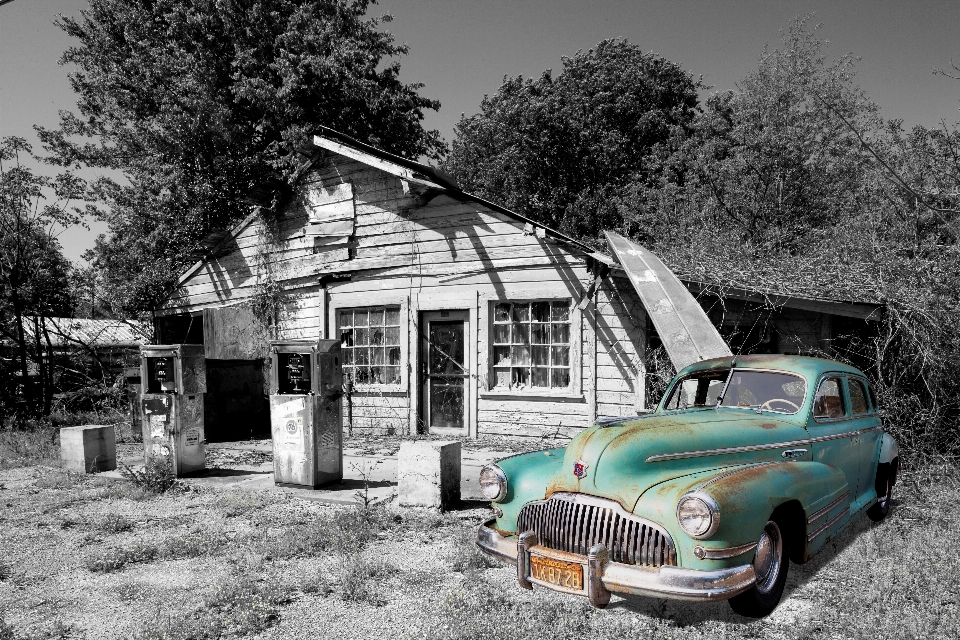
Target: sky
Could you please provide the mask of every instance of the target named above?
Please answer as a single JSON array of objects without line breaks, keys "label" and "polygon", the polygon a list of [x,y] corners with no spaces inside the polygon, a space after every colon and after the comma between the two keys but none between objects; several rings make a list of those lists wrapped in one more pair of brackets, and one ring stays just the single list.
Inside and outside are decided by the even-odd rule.
[{"label": "sky", "polygon": [[[778,46],[781,30],[797,15],[814,13],[812,23],[822,23],[820,35],[831,43],[826,54],[832,59],[849,52],[860,57],[857,82],[880,107],[883,117],[902,119],[907,126],[960,122],[960,82],[933,75],[933,67],[948,67],[952,58],[960,65],[960,42],[957,38],[960,12],[959,0],[571,0],[384,0],[372,7],[371,14],[390,13],[394,19],[383,27],[410,46],[410,54],[401,59],[401,79],[425,84],[421,94],[441,101],[440,113],[426,112],[425,127],[439,130],[448,142],[453,138],[453,128],[462,113],[475,114],[484,95],[495,93],[505,75],[537,76],[546,69],[561,71],[561,58],[590,48],[604,38],[621,37],[677,63],[716,90],[733,89],[740,78],[754,69],[765,45]],[[71,41],[53,22],[57,14],[76,15],[89,4],[87,0],[15,0],[0,7],[0,136],[17,135],[28,138],[41,151],[31,125],[56,126],[58,110],[76,108],[67,78],[70,69],[58,65],[58,58]],[[66,229],[60,238],[66,256],[77,263],[105,226],[91,220],[89,229]]]}]

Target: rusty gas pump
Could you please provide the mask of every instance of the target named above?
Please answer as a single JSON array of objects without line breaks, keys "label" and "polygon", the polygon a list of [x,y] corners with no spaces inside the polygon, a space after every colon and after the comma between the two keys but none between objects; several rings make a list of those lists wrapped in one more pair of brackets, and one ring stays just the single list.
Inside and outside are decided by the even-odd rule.
[{"label": "rusty gas pump", "polygon": [[271,342],[271,375],[270,408],[274,455],[275,483],[317,488],[322,485],[343,480],[342,447],[342,373],[339,340],[287,340]]},{"label": "rusty gas pump", "polygon": [[173,473],[178,476],[205,469],[204,394],[207,388],[203,345],[145,345],[141,347],[141,422],[146,461],[163,458],[169,460]]}]

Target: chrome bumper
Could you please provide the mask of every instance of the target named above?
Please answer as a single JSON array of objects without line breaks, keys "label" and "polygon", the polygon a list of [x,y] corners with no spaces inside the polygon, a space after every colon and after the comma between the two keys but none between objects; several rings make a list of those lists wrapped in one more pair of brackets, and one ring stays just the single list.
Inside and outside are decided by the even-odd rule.
[{"label": "chrome bumper", "polygon": [[[477,545],[483,553],[501,561],[517,566],[519,585],[529,589],[535,583],[553,589],[587,596],[595,607],[604,607],[609,600],[610,592],[615,592],[694,601],[724,600],[743,592],[754,584],[756,579],[752,564],[711,571],[693,570],[670,566],[655,568],[631,565],[606,561],[606,551],[601,544],[593,547],[587,557],[538,546],[534,533],[505,537],[489,526],[494,520],[490,520],[480,527],[477,538]],[[568,562],[580,563],[584,568],[584,590],[575,592],[538,582],[530,577],[529,558],[531,554]],[[518,556],[523,559],[518,564]]]}]

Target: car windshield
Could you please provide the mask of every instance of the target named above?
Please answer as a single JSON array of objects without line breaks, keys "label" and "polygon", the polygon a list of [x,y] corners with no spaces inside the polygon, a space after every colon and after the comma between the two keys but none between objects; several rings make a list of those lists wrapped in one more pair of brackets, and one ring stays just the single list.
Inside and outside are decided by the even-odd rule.
[{"label": "car windshield", "polygon": [[695,407],[715,407],[722,392],[723,398],[719,406],[724,407],[744,408],[788,414],[798,413],[803,402],[805,393],[805,382],[801,377],[785,373],[734,369],[731,376],[729,370],[712,370],[694,373],[681,379],[673,388],[664,408],[668,410]]}]

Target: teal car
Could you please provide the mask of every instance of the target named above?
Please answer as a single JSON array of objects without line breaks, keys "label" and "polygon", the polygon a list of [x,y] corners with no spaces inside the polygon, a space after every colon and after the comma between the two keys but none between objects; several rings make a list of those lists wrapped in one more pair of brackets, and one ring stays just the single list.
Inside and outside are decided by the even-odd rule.
[{"label": "teal car", "polygon": [[802,356],[756,355],[706,360],[685,368],[673,379],[656,410],[642,416],[599,421],[573,439],[567,447],[512,456],[483,467],[479,480],[496,516],[480,527],[476,543],[485,554],[516,566],[519,585],[527,590],[537,586],[587,597],[596,608],[606,607],[613,592],[689,600],[728,600],[736,613],[757,618],[771,613],[781,598],[790,561],[803,564],[863,513],[877,522],[887,515],[899,465],[897,442],[883,430],[873,389],[863,372],[838,362]]}]

